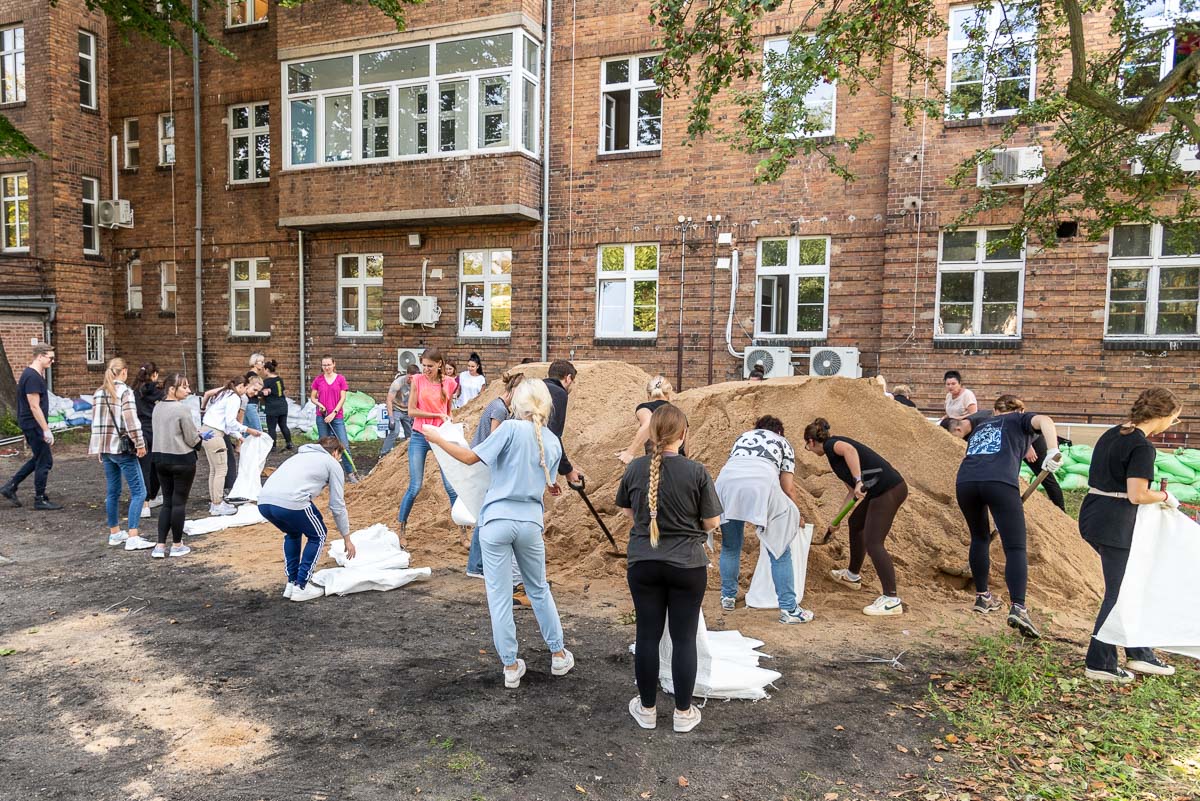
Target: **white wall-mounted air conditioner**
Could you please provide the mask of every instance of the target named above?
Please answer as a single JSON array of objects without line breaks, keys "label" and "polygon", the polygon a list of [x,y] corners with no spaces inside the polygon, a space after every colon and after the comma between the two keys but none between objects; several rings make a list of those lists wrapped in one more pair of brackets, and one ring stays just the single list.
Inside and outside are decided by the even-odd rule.
[{"label": "white wall-mounted air conditioner", "polygon": [[786,347],[764,347],[755,346],[747,348],[744,357],[744,377],[749,377],[751,370],[757,365],[761,365],[766,378],[793,376],[793,369],[791,363],[792,351]]},{"label": "white wall-mounted air conditioner", "polygon": [[859,359],[859,349],[852,347],[817,347],[811,349],[809,356],[809,375],[820,377],[831,377],[835,376],[853,378],[861,378],[862,371]]},{"label": "white wall-mounted air conditioner", "polygon": [[[1172,150],[1171,158],[1182,171],[1189,172],[1200,170],[1200,150],[1194,145],[1185,145],[1179,144]],[[1146,171],[1141,159],[1135,157],[1130,159],[1130,175],[1140,175]],[[1147,134],[1138,137],[1139,143],[1148,144],[1163,134]]]},{"label": "white wall-mounted air conditioner", "polygon": [[409,365],[415,365],[420,367],[420,358],[425,348],[397,348],[397,371],[401,373],[405,373]]},{"label": "white wall-mounted air conditioner", "polygon": [[977,185],[981,187],[995,187],[1022,186],[1040,183],[1044,180],[1042,147],[1030,146],[995,150],[991,163],[981,162],[977,165]]},{"label": "white wall-mounted air conditioner", "polygon": [[414,325],[433,325],[440,319],[441,311],[434,296],[400,296],[399,301],[399,315],[401,324]]},{"label": "white wall-mounted air conditioner", "polygon": [[97,224],[101,227],[113,229],[133,227],[134,221],[133,211],[129,201],[122,199],[117,200],[103,199],[99,201],[97,213]]}]

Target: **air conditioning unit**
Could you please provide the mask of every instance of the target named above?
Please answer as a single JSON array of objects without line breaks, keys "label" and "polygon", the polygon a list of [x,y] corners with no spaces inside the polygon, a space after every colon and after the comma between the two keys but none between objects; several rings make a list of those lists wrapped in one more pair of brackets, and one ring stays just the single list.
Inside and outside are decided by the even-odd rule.
[{"label": "air conditioning unit", "polygon": [[440,319],[441,311],[434,296],[400,296],[399,301],[399,314],[401,323],[409,325],[425,325],[432,326]]},{"label": "air conditioning unit", "polygon": [[403,373],[407,371],[408,366],[413,365],[420,366],[420,358],[425,348],[399,348],[397,351],[397,371]]},{"label": "air conditioning unit", "polygon": [[[1171,158],[1182,171],[1189,172],[1200,170],[1200,150],[1194,145],[1178,145],[1172,151]],[[1145,169],[1141,159],[1130,158],[1130,175],[1139,175],[1144,173]],[[1139,143],[1148,143],[1162,135],[1160,134],[1151,134],[1139,136]]]},{"label": "air conditioning unit", "polygon": [[113,200],[100,200],[98,206],[98,226],[112,229],[119,228],[128,228],[133,227],[134,219],[132,207],[128,200]]},{"label": "air conditioning unit", "polygon": [[809,367],[811,376],[824,377],[838,376],[852,378],[861,378],[862,370],[859,361],[859,349],[852,347],[822,347],[811,349],[809,356]]},{"label": "air conditioning unit", "polygon": [[1042,153],[1042,148],[1034,146],[994,150],[994,159],[989,163],[980,162],[977,166],[977,186],[984,187],[1022,186],[1040,183],[1044,180]]},{"label": "air conditioning unit", "polygon": [[792,352],[788,347],[748,347],[745,353],[744,360],[744,377],[749,377],[751,370],[757,365],[761,365],[766,378],[793,376],[793,369],[791,364]]}]

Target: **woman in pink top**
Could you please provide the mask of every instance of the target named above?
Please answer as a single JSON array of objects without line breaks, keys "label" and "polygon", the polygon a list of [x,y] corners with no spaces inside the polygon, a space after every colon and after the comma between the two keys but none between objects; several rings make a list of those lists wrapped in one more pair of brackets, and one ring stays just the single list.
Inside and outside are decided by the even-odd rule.
[{"label": "woman in pink top", "polygon": [[[452,399],[457,386],[456,380],[452,377],[441,377],[444,360],[438,349],[430,348],[421,353],[421,373],[413,376],[410,382],[409,414],[413,421],[413,429],[408,446],[409,485],[400,507],[398,518],[400,525],[400,543],[403,548],[407,545],[406,534],[407,520],[414,502],[423,485],[425,460],[430,447],[423,433],[425,427],[435,427],[451,420],[450,412]],[[456,494],[442,472],[441,477],[451,505],[457,500]]]},{"label": "woman in pink top", "polygon": [[319,437],[335,436],[343,445],[341,460],[343,467],[348,476],[347,481],[351,484],[357,484],[359,480],[350,453],[350,447],[347,430],[345,425],[343,408],[348,392],[348,383],[344,376],[336,372],[336,362],[332,356],[324,355],[321,361],[322,374],[315,377],[311,385],[310,398],[317,407],[317,415],[316,420]]}]

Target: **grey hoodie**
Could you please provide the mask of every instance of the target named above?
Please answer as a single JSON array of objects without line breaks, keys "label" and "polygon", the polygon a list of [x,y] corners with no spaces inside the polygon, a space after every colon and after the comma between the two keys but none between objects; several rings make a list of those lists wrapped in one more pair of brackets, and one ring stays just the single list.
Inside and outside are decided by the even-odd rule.
[{"label": "grey hoodie", "polygon": [[329,507],[341,535],[345,537],[350,533],[348,516],[344,500],[344,473],[341,465],[320,444],[310,443],[301,446],[295,455],[284,461],[268,479],[263,486],[258,499],[259,504],[267,504],[297,511],[307,509],[313,498],[321,494],[328,485],[330,494]]}]

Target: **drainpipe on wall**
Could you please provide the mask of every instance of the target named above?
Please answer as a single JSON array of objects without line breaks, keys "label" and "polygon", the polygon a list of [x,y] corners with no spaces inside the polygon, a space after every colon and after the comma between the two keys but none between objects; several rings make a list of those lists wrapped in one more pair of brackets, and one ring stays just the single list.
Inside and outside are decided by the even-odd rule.
[{"label": "drainpipe on wall", "polygon": [[[202,177],[201,146],[200,69],[200,45],[198,31],[193,27],[192,39],[193,115],[195,207],[195,223],[194,240],[196,354],[197,386],[203,389],[205,385],[204,368],[203,312],[202,279],[202,225],[203,221],[202,202],[203,181]],[[192,0],[192,13],[194,22],[199,26],[199,0]]]},{"label": "drainpipe on wall", "polygon": [[306,336],[305,313],[305,265],[304,242],[304,230],[298,230],[298,241],[299,321],[298,331],[299,337],[299,387],[303,395],[303,388],[308,386],[306,379]]},{"label": "drainpipe on wall", "polygon": [[551,92],[552,0],[546,0],[544,26],[544,82],[543,130],[542,219],[541,288],[541,321],[540,336],[542,361],[548,361],[548,299],[550,192],[550,142]]}]

